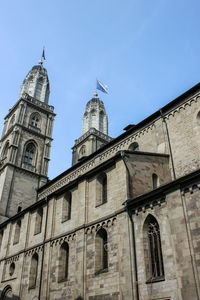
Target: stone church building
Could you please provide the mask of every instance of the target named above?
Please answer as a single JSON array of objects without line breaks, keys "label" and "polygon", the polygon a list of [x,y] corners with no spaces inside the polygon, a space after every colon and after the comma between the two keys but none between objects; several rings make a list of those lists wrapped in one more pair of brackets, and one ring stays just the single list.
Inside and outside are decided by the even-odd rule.
[{"label": "stone church building", "polygon": [[18,100],[6,115],[0,146],[0,299],[30,300],[28,299],[51,300],[71,299],[77,300],[200,300],[200,83],[136,125],[128,125],[120,136],[112,139],[108,134],[108,119],[104,105],[96,93],[87,104],[83,117],[82,134],[74,143],[72,157],[72,166],[51,181],[47,180],[52,138],[52,132],[55,115],[53,106],[49,105],[50,86],[47,72],[42,63],[33,67],[23,81]]}]

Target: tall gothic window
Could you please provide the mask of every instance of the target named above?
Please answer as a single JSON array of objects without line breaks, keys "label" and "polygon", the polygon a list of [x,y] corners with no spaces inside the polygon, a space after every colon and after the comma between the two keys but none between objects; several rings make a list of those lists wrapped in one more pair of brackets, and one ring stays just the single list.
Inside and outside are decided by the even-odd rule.
[{"label": "tall gothic window", "polygon": [[67,243],[65,242],[61,245],[60,249],[59,258],[59,264],[58,277],[58,281],[66,280],[68,279],[69,259],[69,247]]},{"label": "tall gothic window", "polygon": [[31,165],[34,165],[35,163],[36,148],[34,144],[31,142],[32,143],[28,143],[25,149],[24,162]]},{"label": "tall gothic window", "polygon": [[79,152],[79,159],[80,159],[86,156],[86,146],[84,145],[82,145]]},{"label": "tall gothic window", "polygon": [[62,222],[69,220],[71,217],[71,207],[72,197],[71,192],[67,192],[67,194],[66,192],[63,198],[62,209]]},{"label": "tall gothic window", "polygon": [[156,189],[159,185],[159,180],[158,176],[154,173],[152,175],[152,179],[153,189]]},{"label": "tall gothic window", "polygon": [[96,273],[107,270],[108,266],[108,256],[107,237],[107,233],[105,229],[101,228],[97,233],[96,235],[95,242],[95,271]]},{"label": "tall gothic window", "polygon": [[39,78],[39,80],[37,81],[35,93],[35,98],[39,100],[40,100],[41,94],[43,83],[43,78]]},{"label": "tall gothic window", "polygon": [[14,114],[11,119],[9,124],[9,128],[14,124],[15,118],[15,114]]},{"label": "tall gothic window", "polygon": [[96,125],[95,127],[96,123],[96,111],[94,108],[91,112],[91,123],[90,127],[94,127],[95,129]]},{"label": "tall gothic window", "polygon": [[4,147],[2,155],[2,159],[6,159],[8,155],[9,145],[9,141],[7,141]]},{"label": "tall gothic window", "polygon": [[146,270],[147,280],[152,280],[162,278],[164,275],[164,267],[163,262],[162,251],[160,233],[159,225],[156,219],[151,215],[149,215],[146,220],[144,224],[144,245]]},{"label": "tall gothic window", "polygon": [[36,213],[35,225],[35,229],[34,233],[35,235],[41,233],[42,227],[43,212],[43,208],[39,208]]},{"label": "tall gothic window", "polygon": [[104,172],[103,174],[100,174],[97,178],[96,195],[96,206],[103,204],[107,202],[107,176]]},{"label": "tall gothic window", "polygon": [[36,286],[37,279],[38,267],[38,254],[36,253],[35,252],[31,259],[30,271],[29,276],[29,288],[35,288]]},{"label": "tall gothic window", "polygon": [[15,225],[14,239],[13,244],[15,244],[19,243],[20,236],[21,226],[21,220],[18,220]]},{"label": "tall gothic window", "polygon": [[104,113],[102,110],[99,115],[99,131],[103,132],[103,127]]}]

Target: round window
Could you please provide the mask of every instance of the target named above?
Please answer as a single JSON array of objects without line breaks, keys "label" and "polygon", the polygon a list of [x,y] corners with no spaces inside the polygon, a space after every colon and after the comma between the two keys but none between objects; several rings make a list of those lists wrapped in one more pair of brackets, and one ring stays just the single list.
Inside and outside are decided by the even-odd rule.
[{"label": "round window", "polygon": [[9,271],[10,276],[12,276],[15,270],[15,264],[14,263],[15,262],[11,263]]}]

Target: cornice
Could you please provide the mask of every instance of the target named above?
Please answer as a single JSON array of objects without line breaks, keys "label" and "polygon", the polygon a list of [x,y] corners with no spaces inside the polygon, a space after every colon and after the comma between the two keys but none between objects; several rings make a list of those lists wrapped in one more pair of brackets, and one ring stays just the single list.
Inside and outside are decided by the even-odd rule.
[{"label": "cornice", "polygon": [[113,140],[114,139],[105,134],[99,131],[94,128],[90,128],[86,133],[79,138],[75,140],[75,144],[72,148],[72,149],[82,142],[84,142],[90,135],[94,135],[100,138],[105,141],[105,139],[108,143],[109,142]]},{"label": "cornice", "polygon": [[[99,165],[106,160],[114,156],[118,151],[126,149],[130,143],[136,141],[142,135],[144,135],[153,129],[157,120],[162,119],[162,115],[166,119],[171,112],[173,107],[174,110],[181,110],[182,106],[185,107],[191,104],[200,99],[199,95],[200,83],[179,97],[168,104],[158,111],[135,126],[107,144],[89,156],[87,158],[61,174],[55,178],[45,186],[38,190],[39,196],[39,200],[47,196],[58,189],[59,189],[67,184],[71,181],[83,175],[90,170],[95,167]],[[193,95],[190,94],[195,92],[195,96]]]},{"label": "cornice", "polygon": [[54,107],[44,103],[38,100],[33,97],[32,97],[25,93],[15,104],[9,111],[7,115],[6,115],[4,119],[8,118],[13,112],[21,101],[24,101],[29,104],[43,112],[53,114],[51,115],[55,116],[57,115],[53,112],[54,108]]}]

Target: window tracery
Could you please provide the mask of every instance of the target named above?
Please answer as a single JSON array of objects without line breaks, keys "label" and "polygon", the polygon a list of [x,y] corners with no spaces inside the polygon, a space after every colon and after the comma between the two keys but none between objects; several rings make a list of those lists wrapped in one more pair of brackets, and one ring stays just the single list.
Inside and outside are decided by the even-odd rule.
[{"label": "window tracery", "polygon": [[164,269],[162,251],[161,245],[160,230],[159,225],[156,219],[151,215],[149,215],[146,220],[144,224],[144,247],[145,255],[146,269],[147,279],[151,281],[158,278],[164,277]]}]

